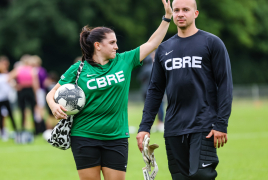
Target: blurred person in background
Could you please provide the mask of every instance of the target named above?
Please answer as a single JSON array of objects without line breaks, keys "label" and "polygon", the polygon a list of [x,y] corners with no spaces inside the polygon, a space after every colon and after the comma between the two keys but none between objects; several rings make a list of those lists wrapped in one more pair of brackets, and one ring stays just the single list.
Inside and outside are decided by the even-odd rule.
[{"label": "blurred person in background", "polygon": [[231,68],[229,56],[226,48],[221,39],[210,33],[197,29],[195,21],[199,14],[195,0],[174,0],[172,4],[173,10],[173,19],[178,31],[175,35],[160,45],[157,50],[149,86],[144,107],[142,120],[137,138],[139,148],[142,152],[142,143],[145,135],[149,135],[155,116],[160,105],[165,91],[167,95],[168,103],[165,119],[165,130],[164,135],[169,169],[173,180],[214,180],[217,175],[216,168],[219,162],[216,148],[222,147],[227,141],[227,127],[231,111],[233,86]]},{"label": "blurred person in background", "polygon": [[[78,85],[85,92],[86,98],[86,103],[83,109],[79,113],[74,116],[71,132],[71,147],[79,176],[81,180],[101,180],[101,170],[106,180],[124,180],[127,167],[129,130],[128,125],[128,96],[132,70],[141,65],[144,58],[157,48],[164,38],[167,32],[172,12],[170,5],[170,1],[162,0],[166,12],[160,25],[147,42],[133,50],[121,53],[115,53],[118,49],[116,36],[114,31],[106,27],[99,27],[92,29],[85,25],[80,34],[80,44],[83,56],[84,65],[78,80]],[[60,82],[47,94],[47,101],[54,115],[58,119],[66,119],[67,115],[62,111],[67,111],[64,107],[54,102],[54,95],[58,88],[67,83],[75,83],[77,72],[80,62],[77,62],[68,69],[61,77]]]},{"label": "blurred person in background", "polygon": [[[141,83],[141,90],[142,96],[145,102],[148,86],[149,88],[149,83],[152,70],[154,60],[155,56],[155,51],[154,51],[143,60],[143,65],[137,78]],[[152,132],[158,131],[160,132],[164,132],[164,97],[158,111],[158,117],[157,125],[154,129],[152,126]]]},{"label": "blurred person in background", "polygon": [[36,70],[33,66],[31,56],[29,55],[25,55],[21,57],[20,62],[15,69],[13,69],[10,73],[10,79],[16,79],[17,83],[16,87],[18,95],[18,106],[21,112],[21,122],[22,130],[25,131],[26,111],[26,106],[29,105],[30,107],[32,118],[34,122],[34,134],[36,134],[37,133],[35,117],[36,95],[36,93],[39,88],[39,84],[38,75]]},{"label": "blurred person in background", "polygon": [[45,80],[47,77],[47,71],[40,65],[42,65],[42,61],[40,57],[36,55],[32,55],[34,56],[31,56],[31,64],[35,69],[37,72],[38,79],[39,83],[39,87],[37,91],[36,92],[36,99],[37,103],[36,105],[35,112],[36,130],[37,131],[36,134],[43,133],[46,129],[45,123],[44,120],[45,110],[46,102],[45,98],[46,94],[45,83],[44,85]]},{"label": "blurred person in background", "polygon": [[[46,92],[46,94],[51,91],[58,82],[59,81],[59,77],[57,73],[52,71],[53,72],[49,72],[47,77],[44,83]],[[46,125],[47,129],[53,129],[54,127],[58,122],[55,118],[51,110],[48,105],[47,103],[48,117],[46,120]]]},{"label": "blurred person in background", "polygon": [[[1,125],[0,127],[3,127],[1,128],[0,129],[0,137],[4,143],[5,142],[8,141],[9,137],[12,136],[12,135],[6,126],[6,118],[7,118],[9,114],[7,109],[6,106],[1,106],[1,101],[0,103],[0,121]],[[10,104],[11,106],[11,103]],[[12,106],[11,107],[12,109]]]},{"label": "blurred person in background", "polygon": [[[12,90],[9,81],[9,76],[8,72],[10,63],[9,62],[8,58],[5,56],[0,56],[0,123],[1,137],[3,141],[6,141],[8,138],[8,134],[6,129],[4,126],[4,117],[8,114],[10,118],[13,128],[16,133],[17,130],[17,126],[16,126],[9,100],[9,94]],[[7,113],[4,112],[7,111]]]}]

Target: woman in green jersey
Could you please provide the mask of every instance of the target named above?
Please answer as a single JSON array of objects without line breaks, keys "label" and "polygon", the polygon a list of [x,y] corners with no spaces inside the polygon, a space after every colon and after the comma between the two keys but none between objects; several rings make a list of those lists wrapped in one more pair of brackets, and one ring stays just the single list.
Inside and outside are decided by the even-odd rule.
[{"label": "woman in green jersey", "polygon": [[[71,147],[76,164],[79,176],[81,180],[100,180],[100,171],[102,170],[105,179],[112,180],[124,180],[127,165],[129,129],[128,128],[128,116],[127,112],[128,96],[132,69],[140,65],[142,60],[159,46],[163,39],[168,29],[170,20],[172,16],[172,10],[170,6],[170,1],[162,0],[166,13],[160,25],[148,41],[136,49],[122,53],[115,53],[118,49],[116,36],[113,30],[105,27],[99,27],[92,29],[85,26],[80,34],[80,44],[82,51],[82,59],[85,63],[79,78],[78,83],[85,93],[86,97],[86,103],[84,108],[75,116],[71,132]],[[47,102],[54,116],[58,119],[67,118],[66,111],[61,105],[55,103],[53,98],[57,89],[62,85],[75,82],[77,70],[81,62],[77,62],[68,69],[54,88],[47,94]]]}]

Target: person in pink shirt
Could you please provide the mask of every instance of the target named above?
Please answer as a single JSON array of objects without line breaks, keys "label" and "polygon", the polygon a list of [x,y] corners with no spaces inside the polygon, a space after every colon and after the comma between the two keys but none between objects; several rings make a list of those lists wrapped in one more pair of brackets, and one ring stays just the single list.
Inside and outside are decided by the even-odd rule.
[{"label": "person in pink shirt", "polygon": [[22,122],[21,120],[22,126],[22,130],[24,131],[25,130],[25,126],[26,112],[25,112],[27,103],[29,105],[31,110],[32,116],[34,120],[34,128],[35,128],[34,132],[36,135],[36,123],[34,113],[34,111],[36,103],[36,91],[38,90],[39,86],[39,82],[36,69],[31,65],[31,56],[27,55],[23,55],[21,59],[21,64],[10,73],[10,79],[15,78],[17,81],[18,102],[18,104],[21,112]]}]

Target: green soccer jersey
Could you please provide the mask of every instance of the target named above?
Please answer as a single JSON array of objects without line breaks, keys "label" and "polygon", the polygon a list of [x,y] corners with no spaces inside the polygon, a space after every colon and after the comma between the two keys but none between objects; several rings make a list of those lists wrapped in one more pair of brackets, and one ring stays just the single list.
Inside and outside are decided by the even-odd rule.
[{"label": "green soccer jersey", "polygon": [[[136,49],[122,53],[117,53],[115,58],[110,60],[106,65],[100,65],[102,68],[91,66],[86,60],[78,81],[78,86],[82,88],[86,96],[86,103],[84,108],[77,114],[76,113],[71,131],[71,136],[78,136],[91,138],[101,140],[112,140],[129,137],[127,104],[128,106],[128,96],[132,70],[136,67],[140,65],[140,47],[136,48]],[[80,64],[80,61],[70,67],[62,76],[59,82],[60,86],[69,83],[75,84],[77,70]]]}]

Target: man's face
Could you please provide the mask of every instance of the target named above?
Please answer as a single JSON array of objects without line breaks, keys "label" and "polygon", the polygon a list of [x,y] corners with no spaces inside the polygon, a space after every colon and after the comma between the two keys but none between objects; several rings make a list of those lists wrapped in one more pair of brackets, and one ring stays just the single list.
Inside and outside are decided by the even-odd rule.
[{"label": "man's face", "polygon": [[193,24],[199,13],[196,8],[196,5],[194,0],[174,0],[172,4],[173,8],[173,20],[176,25],[181,29],[187,29],[189,26]]}]

